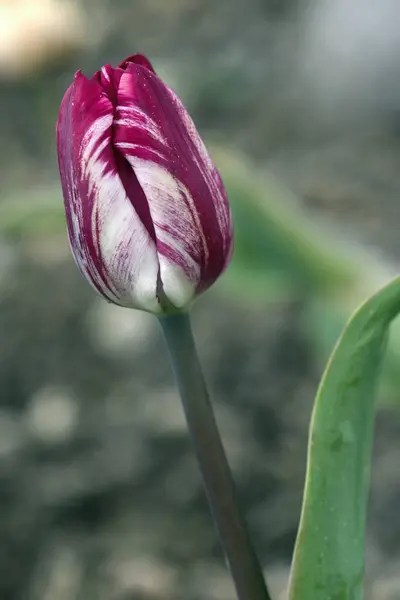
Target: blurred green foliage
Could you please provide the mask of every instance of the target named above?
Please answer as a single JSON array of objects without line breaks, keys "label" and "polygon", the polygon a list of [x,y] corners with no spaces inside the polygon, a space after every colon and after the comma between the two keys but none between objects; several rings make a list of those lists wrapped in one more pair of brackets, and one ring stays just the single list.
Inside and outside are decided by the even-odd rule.
[{"label": "blurred green foliage", "polygon": [[[235,222],[235,249],[232,263],[218,287],[222,294],[227,293],[236,302],[248,305],[280,301],[294,296],[304,299],[303,326],[308,332],[313,343],[316,359],[323,367],[350,313],[379,286],[375,283],[387,281],[391,275],[385,264],[381,263],[360,248],[338,242],[334,231],[308,217],[292,193],[268,173],[261,173],[249,164],[243,156],[225,148],[213,147],[212,154],[221,171],[231,203]],[[32,190],[28,199],[21,193],[6,197],[0,206],[0,232],[4,238],[23,239],[45,235],[65,235],[65,218],[59,184]],[[385,401],[396,401],[400,376],[398,372],[398,361],[400,357],[400,324],[394,326],[388,356],[385,362],[383,385]]]}]

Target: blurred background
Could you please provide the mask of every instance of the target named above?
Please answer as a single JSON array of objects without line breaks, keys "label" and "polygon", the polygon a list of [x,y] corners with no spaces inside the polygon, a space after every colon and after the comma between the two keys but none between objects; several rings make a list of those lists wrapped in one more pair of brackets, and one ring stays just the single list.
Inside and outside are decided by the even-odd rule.
[{"label": "blurred background", "polygon": [[[104,63],[116,64],[137,50],[148,54],[159,73],[185,101],[223,174],[236,220],[236,249],[231,268],[214,289],[196,304],[193,317],[201,356],[239,492],[275,600],[283,599],[299,517],[306,456],[307,430],[314,394],[329,353],[352,309],[400,270],[400,6],[397,0],[385,0],[366,6],[362,0],[117,0],[0,0],[0,499],[0,598],[6,600],[232,600],[234,594],[214,532],[162,339],[154,317],[110,306],[95,296],[74,265],[68,248],[56,159],[54,131],[60,99],[78,67],[89,76]],[[400,329],[394,325],[380,388],[368,529],[367,599],[400,599]]]}]

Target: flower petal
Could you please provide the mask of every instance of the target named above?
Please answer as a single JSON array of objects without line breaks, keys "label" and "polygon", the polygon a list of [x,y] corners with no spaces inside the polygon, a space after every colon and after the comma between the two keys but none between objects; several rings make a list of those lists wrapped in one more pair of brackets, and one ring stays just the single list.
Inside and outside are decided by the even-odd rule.
[{"label": "flower petal", "polygon": [[[114,145],[131,164],[148,201],[157,240],[157,250],[160,256],[161,278],[164,284],[163,270],[169,264],[180,267],[195,291],[202,291],[211,285],[228,264],[232,248],[232,223],[230,210],[224,188],[219,175],[189,115],[176,95],[152,72],[141,65],[130,63],[120,78],[115,115]],[[168,281],[175,281],[176,277],[167,277]]]},{"label": "flower petal", "polygon": [[120,63],[118,68],[123,69],[125,69],[132,63],[140,65],[155,73],[155,71],[151,63],[147,57],[142,54],[138,53],[136,54],[131,56],[127,58],[121,63]]},{"label": "flower petal", "polygon": [[[57,125],[57,136],[60,172],[66,210],[70,243],[76,261],[80,269],[96,289],[111,301],[126,306],[141,308],[156,312],[160,310],[156,294],[159,267],[154,238],[138,213],[148,205],[140,186],[135,178],[129,178],[127,191],[119,172],[124,170],[124,166],[119,165],[112,146],[114,107],[112,102],[96,77],[90,80],[78,73],[63,100]],[[135,207],[131,201],[135,196]]]},{"label": "flower petal", "polygon": [[129,157],[136,175],[146,196],[149,200],[149,204],[157,239],[157,248],[160,266],[160,274],[164,292],[172,303],[179,308],[189,302],[195,294],[202,277],[201,259],[203,254],[208,259],[208,250],[207,243],[195,205],[189,191],[164,168],[153,162],[134,157]]}]

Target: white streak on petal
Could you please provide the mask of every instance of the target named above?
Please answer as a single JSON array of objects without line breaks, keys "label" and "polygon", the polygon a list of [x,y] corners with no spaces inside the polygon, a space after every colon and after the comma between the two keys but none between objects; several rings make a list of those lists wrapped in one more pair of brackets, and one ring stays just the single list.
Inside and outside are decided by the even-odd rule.
[{"label": "white streak on petal", "polygon": [[98,161],[102,151],[110,142],[108,135],[100,144],[99,141],[105,133],[112,125],[112,115],[106,115],[97,119],[96,119],[86,133],[82,140],[81,172],[84,179],[88,179],[89,183],[89,194],[92,194],[92,185],[96,180],[90,175],[94,169],[97,177],[102,177],[104,170],[108,166]]},{"label": "white streak on petal", "polygon": [[195,147],[201,158],[202,166],[196,159],[196,162],[202,172],[204,172],[204,166],[208,172],[212,172],[215,170],[215,166],[200,135],[199,134],[195,125],[192,119],[179,98],[173,91],[172,89],[168,88],[168,91],[175,106],[181,120],[183,122],[189,138]]},{"label": "white streak on petal", "polygon": [[[94,151],[98,149],[98,142],[101,137],[107,130],[112,125],[113,119],[112,114],[107,114],[95,120],[86,132],[82,140],[82,146],[83,150],[82,157],[89,161],[92,157]],[[83,166],[85,167],[85,163]]]},{"label": "white streak on petal", "polygon": [[74,234],[74,254],[79,266],[102,291],[105,296],[121,305],[137,307],[157,313],[160,309],[156,294],[156,290],[159,267],[155,244],[137,214],[131,202],[127,197],[117,172],[110,171],[110,165],[101,159],[101,153],[111,141],[106,133],[112,122],[112,116],[104,116],[95,121],[86,134],[82,142],[81,169],[83,178],[87,180],[89,194],[93,201],[91,226],[94,243],[99,252],[107,274],[107,287],[96,270],[87,246],[79,242],[83,226],[83,214],[80,200],[74,202],[74,210],[72,214],[72,227]]},{"label": "white streak on petal", "polygon": [[167,257],[159,254],[160,274],[164,292],[168,298],[178,309],[186,306],[194,299],[196,288],[192,281],[189,280],[181,268],[177,265],[170,262]]},{"label": "white streak on petal", "polygon": [[130,201],[126,198],[125,191],[117,175],[109,175],[103,178],[99,186],[96,205],[99,222],[100,238],[99,243],[102,254],[102,259],[115,284],[118,289],[119,303],[128,306],[133,306],[153,312],[159,312],[160,308],[156,295],[157,278],[159,267],[155,245],[139,218]]},{"label": "white streak on petal", "polygon": [[110,79],[109,74],[105,66],[104,65],[101,69],[102,74],[104,78],[107,82],[110,82]]},{"label": "white streak on petal", "polygon": [[162,242],[174,248],[180,255],[184,260],[186,266],[186,270],[192,274],[192,280],[198,282],[200,279],[200,266],[187,251],[181,241],[181,240],[176,237],[176,234],[171,233],[160,228],[160,226],[156,226],[156,232],[157,240]]},{"label": "white streak on petal", "polygon": [[191,117],[184,107],[178,96],[169,88],[167,89],[187,132],[188,136],[195,148],[197,153],[200,157],[200,161],[194,153],[191,158],[196,164],[208,186],[212,197],[213,197],[217,220],[221,234],[222,239],[230,243],[231,235],[226,235],[231,232],[232,228],[230,210],[221,188],[220,178],[214,163],[210,156],[206,147]]},{"label": "white streak on petal", "polygon": [[[202,253],[207,262],[209,251],[204,233],[195,203],[188,189],[169,172],[156,163],[131,156],[126,157],[132,166],[148,201],[157,239],[165,242],[173,248],[181,257],[185,265],[185,272],[194,286],[200,281],[200,266],[188,253],[188,248],[195,248],[197,254]],[[164,286],[165,293],[169,297],[168,289]],[[165,231],[166,226],[171,232]]]},{"label": "white streak on petal", "polygon": [[[156,163],[128,155],[128,160],[131,164],[149,203],[150,210],[155,226],[165,224],[169,225],[178,218],[186,239],[190,240],[195,247],[200,241],[206,258],[208,258],[208,248],[199,216],[197,211],[197,207],[188,189],[184,184],[173,177],[171,173]],[[170,212],[173,219],[168,219]]]},{"label": "white streak on petal", "polygon": [[162,135],[156,122],[143,110],[136,106],[126,106],[122,105],[117,107],[117,113],[119,116],[115,123],[121,126],[131,127],[136,126],[145,130],[147,135],[151,136],[154,139],[161,144],[167,147],[168,145],[168,140]]},{"label": "white streak on petal", "polygon": [[147,154],[151,154],[158,157],[164,161],[165,159],[165,155],[158,151],[142,144],[133,143],[129,142],[119,142],[115,144],[117,149],[121,151],[126,150],[131,150],[144,149]]}]

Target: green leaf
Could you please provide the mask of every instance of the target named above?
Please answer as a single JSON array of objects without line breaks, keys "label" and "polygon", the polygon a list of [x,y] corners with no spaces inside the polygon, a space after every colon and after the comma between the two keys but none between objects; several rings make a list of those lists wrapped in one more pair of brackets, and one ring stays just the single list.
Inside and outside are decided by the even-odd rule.
[{"label": "green leaf", "polygon": [[290,581],[289,600],[361,600],[363,592],[366,511],[369,489],[369,480],[375,408],[375,390],[386,345],[390,323],[400,311],[400,277],[383,287],[353,314],[334,350],[324,375],[316,399],[310,429],[307,473],[300,526],[296,543]]}]

